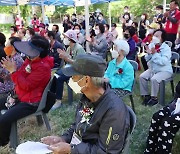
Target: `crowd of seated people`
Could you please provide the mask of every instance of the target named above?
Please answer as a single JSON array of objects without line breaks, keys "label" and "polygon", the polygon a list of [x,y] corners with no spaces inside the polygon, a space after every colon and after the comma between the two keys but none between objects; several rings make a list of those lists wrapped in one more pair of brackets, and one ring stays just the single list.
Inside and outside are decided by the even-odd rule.
[{"label": "crowd of seated people", "polygon": [[[158,104],[158,96],[160,81],[172,78],[173,72],[171,61],[172,51],[179,53],[179,38],[174,37],[178,31],[178,22],[180,18],[180,12],[178,9],[178,1],[172,0],[170,4],[170,11],[165,13],[162,17],[162,6],[156,6],[157,13],[154,18],[152,23],[150,23],[147,14],[143,13],[139,22],[133,21],[133,15],[128,11],[129,7],[125,7],[126,12],[122,15],[121,19],[123,32],[123,38],[120,38],[116,23],[107,24],[103,15],[98,9],[92,17],[90,36],[85,36],[85,23],[83,16],[78,19],[76,14],[72,14],[71,18],[67,13],[64,17],[63,25],[64,29],[61,37],[61,34],[58,25],[53,25],[50,31],[45,24],[37,20],[37,15],[34,15],[32,22],[27,28],[21,27],[11,26],[11,35],[5,46],[6,38],[1,32],[0,34],[0,110],[8,110],[0,116],[0,146],[6,145],[9,141],[11,123],[35,112],[36,112],[44,90],[51,77],[55,80],[56,86],[56,101],[51,111],[61,107],[65,81],[76,94],[80,93],[82,96],[78,104],[74,122],[68,130],[60,136],[50,136],[42,138],[42,142],[49,145],[49,148],[55,153],[118,153],[122,152],[130,125],[130,117],[127,106],[122,101],[125,96],[132,92],[133,84],[135,80],[135,72],[129,60],[137,61],[137,46],[145,49],[145,54],[141,59],[144,69],[139,76],[140,94],[143,99],[143,105],[152,106]],[[179,101],[179,83],[176,89],[176,97],[171,104],[154,114],[149,131],[146,148],[144,153],[170,153],[172,146],[174,136],[179,129],[179,115],[180,111],[176,109]],[[105,60],[109,49],[111,54],[112,60],[109,62]],[[148,91],[148,85],[149,81],[151,85],[151,92]],[[8,104],[9,98],[14,99],[13,103]],[[78,144],[71,139],[78,138]],[[167,41],[173,42],[171,47]],[[88,43],[90,51],[86,49]],[[52,70],[56,70],[54,74],[52,76]],[[171,129],[170,133],[166,126]],[[166,137],[162,134],[168,134]]]}]

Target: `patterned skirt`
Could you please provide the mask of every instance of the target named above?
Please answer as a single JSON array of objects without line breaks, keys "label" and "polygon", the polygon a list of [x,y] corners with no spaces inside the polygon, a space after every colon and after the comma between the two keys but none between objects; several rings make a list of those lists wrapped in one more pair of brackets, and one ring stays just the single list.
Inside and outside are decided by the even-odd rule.
[{"label": "patterned skirt", "polygon": [[121,89],[119,88],[114,88],[113,90],[117,96],[118,95],[121,99],[122,98],[128,94],[131,93],[130,91]]}]

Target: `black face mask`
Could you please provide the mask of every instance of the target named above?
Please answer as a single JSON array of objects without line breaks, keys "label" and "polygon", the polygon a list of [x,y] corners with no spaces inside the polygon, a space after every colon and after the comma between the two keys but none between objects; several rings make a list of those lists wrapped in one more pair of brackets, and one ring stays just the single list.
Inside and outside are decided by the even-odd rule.
[{"label": "black face mask", "polygon": [[124,34],[124,38],[127,39],[129,38],[129,34]]},{"label": "black face mask", "polygon": [[34,17],[34,20],[36,20],[36,17]]}]

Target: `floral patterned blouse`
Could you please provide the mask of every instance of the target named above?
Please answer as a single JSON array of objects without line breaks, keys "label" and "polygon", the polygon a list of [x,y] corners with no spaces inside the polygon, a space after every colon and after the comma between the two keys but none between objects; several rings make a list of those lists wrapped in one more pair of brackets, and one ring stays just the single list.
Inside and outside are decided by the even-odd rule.
[{"label": "floral patterned blouse", "polygon": [[[9,72],[5,69],[3,68],[1,64],[0,65],[0,94],[6,93],[14,89],[14,85],[11,79]],[[20,54],[18,53],[17,53],[10,58],[11,59],[14,61],[15,61],[17,68],[18,69],[20,68],[24,61],[23,60]]]}]

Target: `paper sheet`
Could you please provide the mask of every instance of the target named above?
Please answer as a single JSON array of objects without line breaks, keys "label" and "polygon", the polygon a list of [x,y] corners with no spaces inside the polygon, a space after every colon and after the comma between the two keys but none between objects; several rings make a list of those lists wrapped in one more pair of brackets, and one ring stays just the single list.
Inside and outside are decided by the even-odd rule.
[{"label": "paper sheet", "polygon": [[38,142],[28,141],[27,142],[20,144],[16,149],[16,153],[19,154],[47,154],[52,152],[52,151],[48,149],[48,145]]}]

